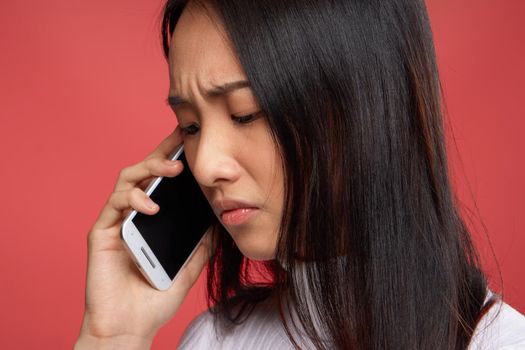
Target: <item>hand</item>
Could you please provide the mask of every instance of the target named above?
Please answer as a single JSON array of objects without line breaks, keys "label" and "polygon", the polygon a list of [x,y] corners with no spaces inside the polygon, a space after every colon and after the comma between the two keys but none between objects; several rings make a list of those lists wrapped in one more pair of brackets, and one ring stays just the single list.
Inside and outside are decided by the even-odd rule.
[{"label": "hand", "polygon": [[158,291],[148,283],[134,264],[120,239],[120,229],[124,218],[134,209],[142,213],[152,215],[158,211],[160,207],[150,207],[149,199],[144,190],[152,179],[157,176],[173,177],[181,173],[184,164],[179,160],[173,162],[168,160],[168,155],[183,141],[178,125],[174,132],[165,138],[153,152],[140,162],[121,170],[114,191],[110,196],[88,235],[88,260],[85,311],[80,336],[76,344],[79,349],[93,340],[100,344],[117,341],[129,348],[134,344],[138,347],[147,348],[160,327],[175,314],[190,289],[200,274],[209,257],[210,237],[209,229],[200,246],[168,291]]}]

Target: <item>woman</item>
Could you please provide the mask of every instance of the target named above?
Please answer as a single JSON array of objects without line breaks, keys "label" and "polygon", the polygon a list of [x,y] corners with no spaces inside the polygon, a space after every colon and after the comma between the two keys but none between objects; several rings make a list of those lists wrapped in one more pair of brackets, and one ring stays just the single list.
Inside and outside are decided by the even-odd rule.
[{"label": "woman", "polygon": [[[162,38],[170,69],[169,101],[180,124],[146,159],[121,171],[115,189],[90,232],[85,315],[76,348],[111,347],[148,348],[157,330],[172,317],[207,262],[210,312],[204,312],[189,326],[181,342],[180,348],[236,348],[453,349],[525,346],[525,318],[489,292],[467,230],[458,213],[448,177],[446,153],[443,139],[440,87],[428,17],[422,0],[318,1],[276,0],[170,1],[165,5]],[[243,214],[243,220],[235,223],[220,215],[184,271],[167,293],[152,289],[137,271],[118,239],[123,216],[132,209],[151,215],[159,210],[142,191],[153,176],[178,176],[183,164],[165,160],[169,152],[183,142],[189,167],[216,213],[233,203]]]}]

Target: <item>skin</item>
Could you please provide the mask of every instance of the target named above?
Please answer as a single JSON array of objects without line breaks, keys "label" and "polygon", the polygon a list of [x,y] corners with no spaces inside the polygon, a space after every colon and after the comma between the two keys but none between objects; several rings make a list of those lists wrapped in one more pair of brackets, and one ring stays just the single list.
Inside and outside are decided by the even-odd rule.
[{"label": "skin", "polygon": [[[80,333],[74,349],[113,348],[148,349],[160,327],[173,317],[208,260],[211,242],[207,233],[204,240],[169,290],[162,292],[151,287],[137,269],[120,241],[119,232],[123,219],[133,209],[145,214],[155,214],[159,208],[152,205],[144,191],[151,179],[157,176],[179,176],[183,166],[180,161],[172,162],[166,159],[174,148],[183,143],[189,166],[210,204],[217,199],[232,198],[249,202],[259,208],[251,219],[244,225],[226,228],[243,254],[252,259],[270,259],[274,257],[278,230],[281,218],[283,195],[283,179],[279,154],[272,140],[264,114],[260,113],[249,124],[240,124],[233,118],[259,112],[260,108],[252,91],[247,87],[236,90],[225,96],[206,97],[204,92],[212,86],[247,78],[218,22],[209,20],[214,14],[189,5],[183,12],[175,30],[170,51],[170,95],[179,95],[190,101],[188,105],[173,107],[180,124],[145,159],[121,170],[113,192],[108,199],[88,235],[88,261],[85,310]],[[191,131],[199,130],[192,136],[180,130],[191,125]]]},{"label": "skin", "polygon": [[[236,90],[225,96],[206,97],[203,92],[216,85],[239,80],[248,80],[224,32],[213,12],[204,12],[201,8],[189,6],[185,11],[178,22],[172,38],[170,56],[170,96],[177,95],[191,102],[173,107],[180,126],[185,127],[193,125],[189,130],[198,132],[184,135],[185,154],[192,172],[209,202],[213,203],[213,199],[233,198],[252,203],[259,208],[253,218],[242,226],[225,226],[242,253],[251,259],[262,260],[272,259],[275,255],[278,229],[281,219],[283,196],[283,179],[279,155],[271,137],[266,119],[251,88],[247,87]],[[244,116],[254,114],[256,119],[247,124],[241,124],[235,120],[235,116]],[[206,15],[212,16],[212,22]]]}]

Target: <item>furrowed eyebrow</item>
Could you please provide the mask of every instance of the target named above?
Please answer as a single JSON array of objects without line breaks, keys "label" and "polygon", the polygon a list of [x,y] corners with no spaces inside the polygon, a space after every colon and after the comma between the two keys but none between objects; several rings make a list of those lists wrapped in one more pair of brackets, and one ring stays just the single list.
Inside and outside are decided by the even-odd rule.
[{"label": "furrowed eyebrow", "polygon": [[[247,87],[251,87],[250,81],[245,80],[235,81],[226,83],[219,86],[215,86],[209,90],[204,94],[208,97],[215,97],[227,94],[235,90]],[[180,96],[175,95],[167,96],[166,102],[169,106],[174,107],[178,105],[185,104],[191,104],[191,102],[185,99]]]}]

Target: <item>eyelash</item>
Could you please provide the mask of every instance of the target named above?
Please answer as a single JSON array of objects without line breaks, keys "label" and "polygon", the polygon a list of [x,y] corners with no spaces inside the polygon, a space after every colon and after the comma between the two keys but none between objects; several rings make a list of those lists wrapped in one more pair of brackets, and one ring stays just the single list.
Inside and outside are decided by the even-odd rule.
[{"label": "eyelash", "polygon": [[[237,123],[242,124],[248,124],[252,122],[258,118],[259,111],[248,115],[236,117],[232,115],[232,119]],[[196,131],[191,129],[197,125],[193,124],[192,124],[188,126],[180,129],[184,135],[192,135],[196,134],[198,130]]]}]

